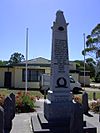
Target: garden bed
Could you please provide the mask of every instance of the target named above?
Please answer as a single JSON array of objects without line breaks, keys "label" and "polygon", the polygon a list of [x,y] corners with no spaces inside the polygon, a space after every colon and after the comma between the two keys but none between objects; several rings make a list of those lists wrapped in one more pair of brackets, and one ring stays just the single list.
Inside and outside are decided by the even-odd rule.
[{"label": "garden bed", "polygon": [[43,96],[40,92],[36,91],[28,91],[26,94],[26,92],[21,90],[21,91],[16,90],[12,90],[2,89],[0,92],[0,105],[3,106],[4,100],[6,96],[13,92],[15,95],[15,101],[16,105],[15,103],[16,113],[23,113],[34,112],[35,110],[35,103],[36,99],[43,98]]}]

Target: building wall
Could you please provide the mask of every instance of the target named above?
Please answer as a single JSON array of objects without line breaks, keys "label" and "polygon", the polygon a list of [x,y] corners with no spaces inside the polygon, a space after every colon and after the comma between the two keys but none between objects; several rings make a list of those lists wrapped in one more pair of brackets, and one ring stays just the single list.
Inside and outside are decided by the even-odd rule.
[{"label": "building wall", "polygon": [[12,68],[1,67],[0,70],[0,87],[4,87],[5,77],[5,72],[11,72],[12,77],[11,78],[11,87],[13,87],[14,83],[14,69]]},{"label": "building wall", "polygon": [[4,87],[4,72],[7,70],[4,68],[0,68],[0,87]]},{"label": "building wall", "polygon": [[[85,71],[85,75],[84,76],[84,71],[81,71],[79,74],[79,81],[82,85],[83,87],[83,85],[88,86],[90,86],[90,72],[89,71]],[[85,81],[84,79],[85,76]]]},{"label": "building wall", "polygon": [[69,69],[72,70],[76,70],[76,63],[71,61],[69,63]]},{"label": "building wall", "polygon": [[[85,76],[85,86],[90,86],[90,76]],[[79,81],[82,85],[83,87],[84,85],[84,76],[79,76]]]},{"label": "building wall", "polygon": [[[15,67],[15,75],[14,82],[15,80],[14,87],[17,88],[25,88],[25,81],[22,81],[22,69],[25,69],[25,67]],[[38,89],[39,87],[39,82],[28,82],[27,85],[28,88],[34,88]],[[45,73],[50,73],[50,68],[48,67],[40,67],[42,68],[38,67],[28,67],[28,69],[33,69],[33,68],[37,70],[40,69],[46,70],[45,71]]]},{"label": "building wall", "polygon": [[[11,72],[12,74],[11,83],[11,87],[18,88],[25,88],[25,81],[22,81],[22,69],[25,69],[25,66],[13,66],[12,68],[2,67],[0,67],[0,87],[4,87],[5,73],[6,72]],[[75,80],[80,82],[82,84],[84,83],[84,79],[83,75],[78,75],[80,74],[75,72],[75,71],[72,73],[70,73]],[[46,71],[44,72],[50,75],[50,71],[51,69],[52,68],[48,67],[32,66],[34,65],[30,66],[28,66],[28,68],[33,69],[37,69],[35,70],[42,69]],[[39,82],[29,82],[27,83],[28,87],[29,88],[39,88]],[[72,70],[76,70],[76,64],[72,62],[70,62],[70,66],[69,66],[70,68],[68,69]],[[85,77],[85,84],[88,85],[90,84],[90,77],[89,75]]]},{"label": "building wall", "polygon": [[77,73],[70,73],[70,74],[74,79],[75,81],[79,81],[79,74]]}]

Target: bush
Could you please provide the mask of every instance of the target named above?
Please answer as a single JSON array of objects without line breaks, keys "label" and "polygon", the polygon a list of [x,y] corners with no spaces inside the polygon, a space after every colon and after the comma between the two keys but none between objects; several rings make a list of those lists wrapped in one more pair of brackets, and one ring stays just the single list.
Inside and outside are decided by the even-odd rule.
[{"label": "bush", "polygon": [[16,95],[16,112],[18,113],[22,113],[27,112],[25,113],[30,112],[31,112],[35,111],[34,106],[35,101],[35,97],[33,97],[28,91],[27,93],[19,91]]}]

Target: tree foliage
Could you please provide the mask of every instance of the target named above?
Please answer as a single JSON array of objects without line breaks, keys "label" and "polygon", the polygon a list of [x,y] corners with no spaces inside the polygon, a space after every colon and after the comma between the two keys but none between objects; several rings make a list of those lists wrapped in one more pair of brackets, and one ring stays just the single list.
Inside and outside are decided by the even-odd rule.
[{"label": "tree foliage", "polygon": [[12,54],[9,61],[10,64],[15,64],[25,60],[24,55],[23,55],[20,53],[16,52]]},{"label": "tree foliage", "polygon": [[96,27],[92,29],[91,34],[87,36],[86,45],[85,51],[84,49],[82,52],[83,55],[88,55],[95,59],[96,61],[99,60],[100,60],[100,24],[98,24],[95,26]]},{"label": "tree foliage", "polygon": [[0,60],[0,66],[3,66],[8,64],[8,61],[4,61]]},{"label": "tree foliage", "polygon": [[[90,71],[90,78],[96,77],[95,76],[95,61],[91,58],[87,58],[89,59],[86,59],[85,65],[85,69],[86,71]],[[76,69],[82,71],[84,71],[84,61],[80,60],[76,60],[74,61],[76,64]]]},{"label": "tree foliage", "polygon": [[[93,58],[91,59],[94,59],[95,63],[95,65],[92,61],[92,65],[90,62],[90,64],[88,64],[93,66],[91,67],[95,67],[95,77],[99,71],[100,73],[100,23],[98,24],[92,29],[91,34],[87,36],[86,45],[86,47],[82,52],[83,55],[88,55]],[[94,69],[93,70],[94,72]]]}]

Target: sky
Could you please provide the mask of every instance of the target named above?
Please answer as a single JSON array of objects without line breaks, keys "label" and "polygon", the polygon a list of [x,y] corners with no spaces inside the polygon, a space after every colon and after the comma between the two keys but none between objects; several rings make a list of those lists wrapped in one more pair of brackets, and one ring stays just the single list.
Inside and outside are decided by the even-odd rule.
[{"label": "sky", "polygon": [[29,38],[28,49],[28,59],[31,59],[36,58],[41,56],[42,57],[49,59],[51,59],[51,52],[52,38],[52,34],[51,25],[52,27],[54,20],[55,22],[56,13],[58,10],[62,10],[64,14],[67,23],[69,23],[68,28],[68,40],[69,56],[69,60],[83,60],[84,57],[82,56],[81,52],[84,48],[84,38],[83,34],[85,33],[85,37],[86,36],[90,34],[92,29],[99,23],[100,23],[100,0],[0,0],[0,60],[6,60],[8,61],[13,53],[17,52],[23,54],[26,58],[26,28],[30,29],[29,30],[28,34]]}]

